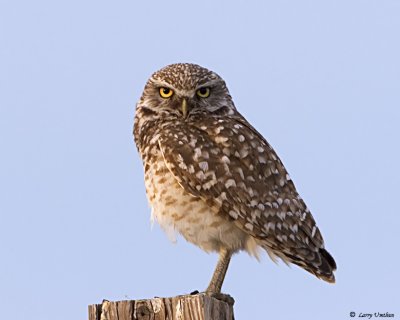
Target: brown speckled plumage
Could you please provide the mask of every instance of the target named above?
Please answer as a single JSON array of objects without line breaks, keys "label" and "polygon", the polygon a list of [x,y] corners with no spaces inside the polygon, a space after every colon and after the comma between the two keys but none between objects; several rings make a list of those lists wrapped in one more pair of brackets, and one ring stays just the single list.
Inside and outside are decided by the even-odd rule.
[{"label": "brown speckled plumage", "polygon": [[[226,271],[231,254],[240,250],[256,255],[258,247],[264,248],[273,259],[279,257],[287,263],[294,263],[327,282],[334,282],[335,261],[325,249],[321,234],[310,212],[296,190],[294,185],[280,159],[268,143],[246,120],[236,109],[224,81],[213,72],[194,64],[174,64],[166,67],[157,72],[148,80],[141,98],[137,105],[134,128],[134,138],[144,164],[146,189],[153,216],[172,237],[176,230],[187,240],[207,251],[227,252],[228,261],[224,267]],[[159,90],[162,86],[175,92],[167,99],[160,96]],[[203,99],[195,93],[201,88],[210,88],[210,95]],[[209,291],[219,291],[225,274],[216,286],[210,284]]]}]

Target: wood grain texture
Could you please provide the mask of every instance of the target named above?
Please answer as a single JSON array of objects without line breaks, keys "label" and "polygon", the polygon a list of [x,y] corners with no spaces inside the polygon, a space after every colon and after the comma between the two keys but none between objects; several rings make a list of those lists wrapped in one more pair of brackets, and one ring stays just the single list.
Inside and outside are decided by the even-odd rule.
[{"label": "wood grain texture", "polygon": [[234,320],[233,309],[234,300],[228,295],[219,294],[218,299],[202,293],[194,295],[185,295],[167,298],[156,298],[145,300],[130,300],[111,302],[104,299],[102,304],[89,305],[89,320],[184,320],[188,319],[193,320]]}]

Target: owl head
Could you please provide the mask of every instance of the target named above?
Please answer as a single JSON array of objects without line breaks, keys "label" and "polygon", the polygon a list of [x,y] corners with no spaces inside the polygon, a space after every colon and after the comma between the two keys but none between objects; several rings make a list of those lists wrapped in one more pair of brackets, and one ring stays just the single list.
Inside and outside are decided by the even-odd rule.
[{"label": "owl head", "polygon": [[231,97],[224,81],[219,75],[207,69],[195,64],[183,63],[167,65],[153,74],[147,82],[138,106],[146,109],[154,115],[158,117],[168,117],[189,119],[195,115],[203,114],[226,115],[234,112],[235,108]]}]

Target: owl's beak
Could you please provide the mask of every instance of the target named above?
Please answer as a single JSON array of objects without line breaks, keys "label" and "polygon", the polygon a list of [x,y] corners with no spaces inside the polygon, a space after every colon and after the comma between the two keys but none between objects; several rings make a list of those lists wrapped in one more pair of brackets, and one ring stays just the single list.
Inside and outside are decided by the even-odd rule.
[{"label": "owl's beak", "polygon": [[182,101],[182,107],[181,105],[182,109],[183,117],[186,118],[187,114],[187,100],[184,98]]}]

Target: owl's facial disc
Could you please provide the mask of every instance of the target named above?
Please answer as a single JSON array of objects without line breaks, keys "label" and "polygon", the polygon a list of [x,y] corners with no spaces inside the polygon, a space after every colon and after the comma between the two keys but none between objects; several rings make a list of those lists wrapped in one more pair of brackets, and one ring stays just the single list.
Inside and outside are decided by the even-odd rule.
[{"label": "owl's facial disc", "polygon": [[161,116],[176,117],[187,119],[191,118],[195,115],[204,114],[229,114],[234,112],[235,108],[228,90],[223,79],[213,72],[194,64],[174,64],[166,67],[154,73],[146,85],[143,97],[143,104]]},{"label": "owl's facial disc", "polygon": [[[154,79],[151,85],[151,89],[154,93],[158,93],[158,100],[155,105],[155,109],[167,109],[174,112],[176,114],[181,116],[186,119],[192,111],[200,107],[200,108],[204,106],[201,100],[205,100],[209,97],[211,90],[209,86],[204,86],[184,88],[176,88],[171,84],[167,82]],[[154,96],[151,93],[150,96]]]}]

